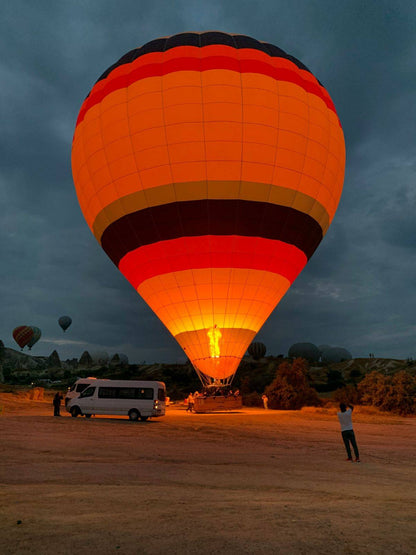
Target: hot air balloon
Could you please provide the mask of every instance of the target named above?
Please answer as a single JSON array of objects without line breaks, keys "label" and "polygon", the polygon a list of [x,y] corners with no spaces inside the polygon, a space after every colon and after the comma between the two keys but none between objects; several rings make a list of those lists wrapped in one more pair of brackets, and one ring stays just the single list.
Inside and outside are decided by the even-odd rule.
[{"label": "hot air balloon", "polygon": [[317,346],[311,343],[297,343],[292,345],[289,349],[288,354],[289,358],[299,358],[297,357],[303,358],[311,362],[320,360],[321,353]]},{"label": "hot air balloon", "polygon": [[254,360],[258,360],[264,357],[266,352],[266,347],[263,343],[259,342],[252,342],[248,348],[248,352]]},{"label": "hot air balloon", "polygon": [[23,352],[23,349],[31,340],[33,336],[33,329],[29,326],[23,325],[15,328],[12,333],[14,339]]},{"label": "hot air balloon", "polygon": [[65,332],[67,328],[71,325],[72,321],[71,317],[67,316],[61,316],[58,321],[58,322],[60,326],[63,330]]},{"label": "hot air balloon", "polygon": [[32,338],[30,340],[27,344],[27,345],[29,348],[30,351],[32,347],[40,338],[41,336],[41,331],[38,327],[32,326],[30,326],[33,332]]},{"label": "hot air balloon", "polygon": [[336,363],[344,361],[351,360],[352,356],[350,352],[346,349],[341,347],[330,347],[323,351],[321,356],[322,362],[329,363]]},{"label": "hot air balloon", "polygon": [[301,62],[274,45],[245,36],[215,32],[187,33],[154,40],[127,53],[100,76],[82,105],[75,128],[72,151],[72,171],[78,199],[88,225],[106,253],[175,337],[192,363],[204,384],[229,384],[249,344],[319,245],[335,214],[342,190],[345,161],[345,148],[342,128],[333,103],[324,87]]}]

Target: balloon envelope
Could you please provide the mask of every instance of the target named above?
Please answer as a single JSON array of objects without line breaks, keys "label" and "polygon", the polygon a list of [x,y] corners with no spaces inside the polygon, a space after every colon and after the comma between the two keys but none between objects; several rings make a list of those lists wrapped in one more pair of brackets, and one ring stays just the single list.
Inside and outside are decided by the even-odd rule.
[{"label": "balloon envelope", "polygon": [[345,147],[341,125],[328,92],[302,63],[273,45],[244,36],[213,32],[181,34],[153,41],[126,54],[98,79],[80,109],[73,140],[72,169],[79,202],[87,223],[103,249],[176,338],[200,375],[212,381],[230,379],[255,335],[315,251],[333,219],[341,195],[345,161]]},{"label": "balloon envelope", "polygon": [[63,316],[59,318],[58,322],[60,326],[63,330],[65,332],[67,328],[71,325],[72,321],[71,317],[67,316]]},{"label": "balloon envelope", "polygon": [[32,337],[28,343],[29,351],[35,343],[40,339],[41,335],[41,331],[38,327],[32,326],[29,327],[32,329],[33,333]]},{"label": "balloon envelope", "polygon": [[33,331],[30,326],[22,325],[24,326],[19,326],[14,329],[12,333],[13,337],[18,345],[23,349],[31,340],[33,336]]},{"label": "balloon envelope", "polygon": [[263,343],[259,342],[254,342],[252,343],[251,343],[248,349],[249,354],[256,360],[258,360],[264,357],[266,352],[266,347]]},{"label": "balloon envelope", "polygon": [[317,346],[311,343],[297,343],[292,345],[289,349],[288,354],[289,358],[299,358],[297,357],[303,358],[311,362],[314,361],[318,361],[321,355],[321,353]]},{"label": "balloon envelope", "polygon": [[350,360],[352,359],[352,355],[347,349],[339,347],[331,347],[322,351],[321,359],[322,357],[322,362],[331,363],[335,363]]}]

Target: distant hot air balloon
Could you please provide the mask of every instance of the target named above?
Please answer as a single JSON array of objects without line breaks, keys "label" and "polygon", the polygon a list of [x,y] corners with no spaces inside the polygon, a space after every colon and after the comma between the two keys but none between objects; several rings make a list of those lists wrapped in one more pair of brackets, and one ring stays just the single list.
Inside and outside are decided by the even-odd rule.
[{"label": "distant hot air balloon", "polygon": [[323,352],[331,348],[331,346],[326,344],[321,344],[323,345],[318,345],[318,350],[319,350],[321,354],[321,356]]},{"label": "distant hot air balloon", "polygon": [[322,362],[329,363],[335,363],[349,360],[353,359],[351,353],[347,349],[340,347],[330,347],[323,351],[321,356]]},{"label": "distant hot air balloon", "polygon": [[23,352],[23,349],[31,340],[33,336],[33,329],[29,326],[23,325],[15,328],[12,333],[14,339]]},{"label": "distant hot air balloon", "polygon": [[275,46],[246,36],[215,32],[185,33],[152,41],[127,53],[98,79],[80,109],[73,140],[72,169],[79,202],[87,222],[103,249],[171,332],[191,360],[203,383],[229,384],[249,344],[319,245],[335,214],[342,190],[345,161],[345,146],[341,125],[328,92],[300,61]]},{"label": "distant hot air balloon", "polygon": [[67,316],[61,316],[58,321],[58,322],[60,326],[63,330],[65,332],[67,328],[71,325],[72,321],[71,317]]},{"label": "distant hot air balloon", "polygon": [[41,331],[38,327],[32,326],[29,327],[32,329],[33,333],[32,337],[28,343],[29,350],[31,350],[32,346],[40,339],[41,335]]},{"label": "distant hot air balloon", "polygon": [[256,360],[258,360],[264,357],[266,352],[266,347],[263,343],[259,342],[252,342],[248,348],[248,350],[249,354]]},{"label": "distant hot air balloon", "polygon": [[289,358],[299,358],[297,357],[303,358],[311,362],[314,361],[318,361],[321,355],[320,351],[316,345],[309,343],[297,343],[292,345],[289,349],[288,354]]}]

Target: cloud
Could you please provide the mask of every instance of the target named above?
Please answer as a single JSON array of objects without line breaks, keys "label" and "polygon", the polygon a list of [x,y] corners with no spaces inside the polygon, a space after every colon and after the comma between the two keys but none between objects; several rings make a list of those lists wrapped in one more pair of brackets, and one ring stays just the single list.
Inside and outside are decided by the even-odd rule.
[{"label": "cloud", "polygon": [[47,338],[42,338],[42,339],[44,343],[48,343],[59,346],[64,346],[71,345],[69,346],[77,345],[75,346],[81,345],[85,345],[86,343],[82,341],[77,341],[65,339]]},{"label": "cloud", "polygon": [[[97,77],[125,52],[156,37],[188,30],[216,29],[251,35],[276,44],[302,60],[327,87],[336,105],[346,137],[347,167],[344,191],[334,222],[316,253],[258,336],[273,353],[285,353],[293,342],[306,341],[343,345],[357,355],[371,352],[400,357],[415,355],[412,297],[416,267],[415,246],[415,111],[416,7],[411,3],[351,1],[347,3],[299,1],[288,2],[220,1],[139,2],[130,0],[117,4],[109,1],[31,2],[17,0],[2,7],[0,42],[2,49],[0,103],[2,130],[0,137],[0,201],[3,209],[0,224],[0,278],[3,292],[0,337],[12,347],[11,329],[24,322],[41,327],[44,336],[32,350],[46,355],[56,345],[62,358],[80,356],[81,347],[126,353],[130,360],[175,361],[184,357],[178,345],[101,250],[83,220],[72,183],[70,153],[74,125],[80,105]],[[68,313],[74,321],[64,338],[58,339],[58,317]]]}]

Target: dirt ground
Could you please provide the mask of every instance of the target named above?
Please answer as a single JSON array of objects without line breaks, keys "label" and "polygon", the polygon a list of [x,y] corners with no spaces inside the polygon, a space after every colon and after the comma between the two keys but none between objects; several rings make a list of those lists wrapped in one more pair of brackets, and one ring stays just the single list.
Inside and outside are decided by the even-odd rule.
[{"label": "dirt ground", "polygon": [[334,409],[305,409],[299,412],[267,411],[247,408],[237,413],[196,415],[186,413],[183,406],[170,406],[165,417],[144,423],[109,417],[83,418],[53,417],[51,399],[33,401],[3,392],[0,396],[0,554],[199,554],[412,554],[416,553],[416,419],[391,416],[357,407],[353,414],[362,463],[347,463]]}]

